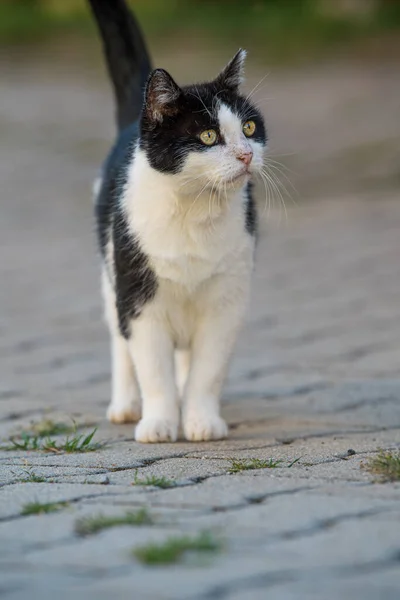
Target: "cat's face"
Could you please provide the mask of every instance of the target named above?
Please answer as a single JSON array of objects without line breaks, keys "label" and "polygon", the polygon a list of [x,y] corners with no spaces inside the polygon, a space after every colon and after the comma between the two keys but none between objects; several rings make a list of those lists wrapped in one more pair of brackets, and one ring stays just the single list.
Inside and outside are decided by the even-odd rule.
[{"label": "cat's face", "polygon": [[174,175],[184,194],[210,188],[219,192],[243,186],[251,175],[261,170],[266,142],[266,133],[262,116],[249,100],[239,94],[245,52],[241,50],[213,82],[180,88],[166,72],[159,69],[153,72],[148,82],[141,124],[141,147],[145,151],[151,166],[158,171]]}]

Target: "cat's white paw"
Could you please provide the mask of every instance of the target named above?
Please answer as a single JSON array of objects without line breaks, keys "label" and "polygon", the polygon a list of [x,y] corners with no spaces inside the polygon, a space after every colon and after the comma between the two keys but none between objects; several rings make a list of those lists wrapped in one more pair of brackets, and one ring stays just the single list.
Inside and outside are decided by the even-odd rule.
[{"label": "cat's white paw", "polygon": [[220,417],[216,415],[208,416],[201,415],[203,416],[192,416],[185,419],[184,426],[184,433],[187,440],[192,441],[205,441],[222,439],[227,437],[228,433],[228,428],[226,422]]},{"label": "cat's white paw", "polygon": [[128,406],[124,405],[119,405],[115,403],[110,403],[107,410],[107,419],[111,422],[115,424],[119,424],[136,422],[140,420],[141,416],[141,409],[139,404],[132,405]]},{"label": "cat's white paw", "polygon": [[178,434],[178,423],[174,421],[164,419],[152,418],[144,418],[137,424],[135,432],[135,438],[137,442],[145,443],[168,442],[172,442],[176,441]]}]

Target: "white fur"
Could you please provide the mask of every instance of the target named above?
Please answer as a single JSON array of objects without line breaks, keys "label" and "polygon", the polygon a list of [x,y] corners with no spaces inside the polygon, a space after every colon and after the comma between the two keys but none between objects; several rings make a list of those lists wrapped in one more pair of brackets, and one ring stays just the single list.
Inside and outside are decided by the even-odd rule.
[{"label": "white fur", "polygon": [[[104,295],[112,338],[113,366],[113,395],[108,414],[110,419],[117,422],[137,418],[139,410],[139,396],[135,372],[139,383],[143,404],[142,418],[136,429],[136,440],[142,442],[173,441],[177,438],[180,413],[179,398],[181,393],[183,429],[186,439],[198,441],[223,438],[227,435],[227,427],[219,413],[219,398],[228,363],[248,299],[255,241],[245,230],[245,200],[244,187],[248,179],[237,156],[251,148],[254,154],[253,164],[256,170],[262,159],[262,146],[243,136],[241,120],[222,104],[219,110],[219,122],[226,144],[213,147],[204,152],[194,152],[189,155],[181,172],[174,175],[161,173],[151,168],[144,153],[137,148],[129,171],[123,204],[130,226],[159,280],[156,297],[145,305],[140,316],[132,321],[132,334],[128,342],[120,336],[115,311],[115,300],[109,279],[104,275]],[[174,363],[174,347],[179,354]]]}]

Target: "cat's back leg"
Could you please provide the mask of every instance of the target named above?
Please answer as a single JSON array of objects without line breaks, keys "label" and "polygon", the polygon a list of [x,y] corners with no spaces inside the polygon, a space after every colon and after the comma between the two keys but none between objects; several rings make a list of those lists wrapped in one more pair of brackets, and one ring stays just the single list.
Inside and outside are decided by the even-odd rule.
[{"label": "cat's back leg", "polygon": [[105,305],[105,312],[110,334],[111,347],[112,377],[112,388],[111,401],[107,410],[107,416],[108,420],[114,423],[125,423],[138,421],[141,417],[141,403],[140,392],[132,359],[129,350],[127,341],[121,334],[118,323],[115,294],[104,267],[102,277],[103,296]]}]

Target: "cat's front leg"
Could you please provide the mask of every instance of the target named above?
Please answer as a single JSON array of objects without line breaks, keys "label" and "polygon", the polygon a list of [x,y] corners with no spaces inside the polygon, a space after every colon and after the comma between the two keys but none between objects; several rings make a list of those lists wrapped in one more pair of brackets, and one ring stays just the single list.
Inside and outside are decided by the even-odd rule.
[{"label": "cat's front leg", "polygon": [[227,425],[220,415],[220,398],[221,390],[226,374],[228,364],[243,316],[245,302],[238,298],[236,302],[229,305],[211,306],[204,310],[201,321],[198,325],[193,341],[191,366],[185,394],[183,413],[183,428],[186,439],[193,441],[202,441],[226,438],[228,431]]},{"label": "cat's front leg", "polygon": [[132,358],[134,362],[142,397],[142,418],[136,427],[135,436],[136,441],[144,443],[176,441],[178,433],[179,417],[178,396],[175,382],[174,353],[173,343],[163,322],[148,315],[143,315],[132,322],[132,334],[128,342]]}]

